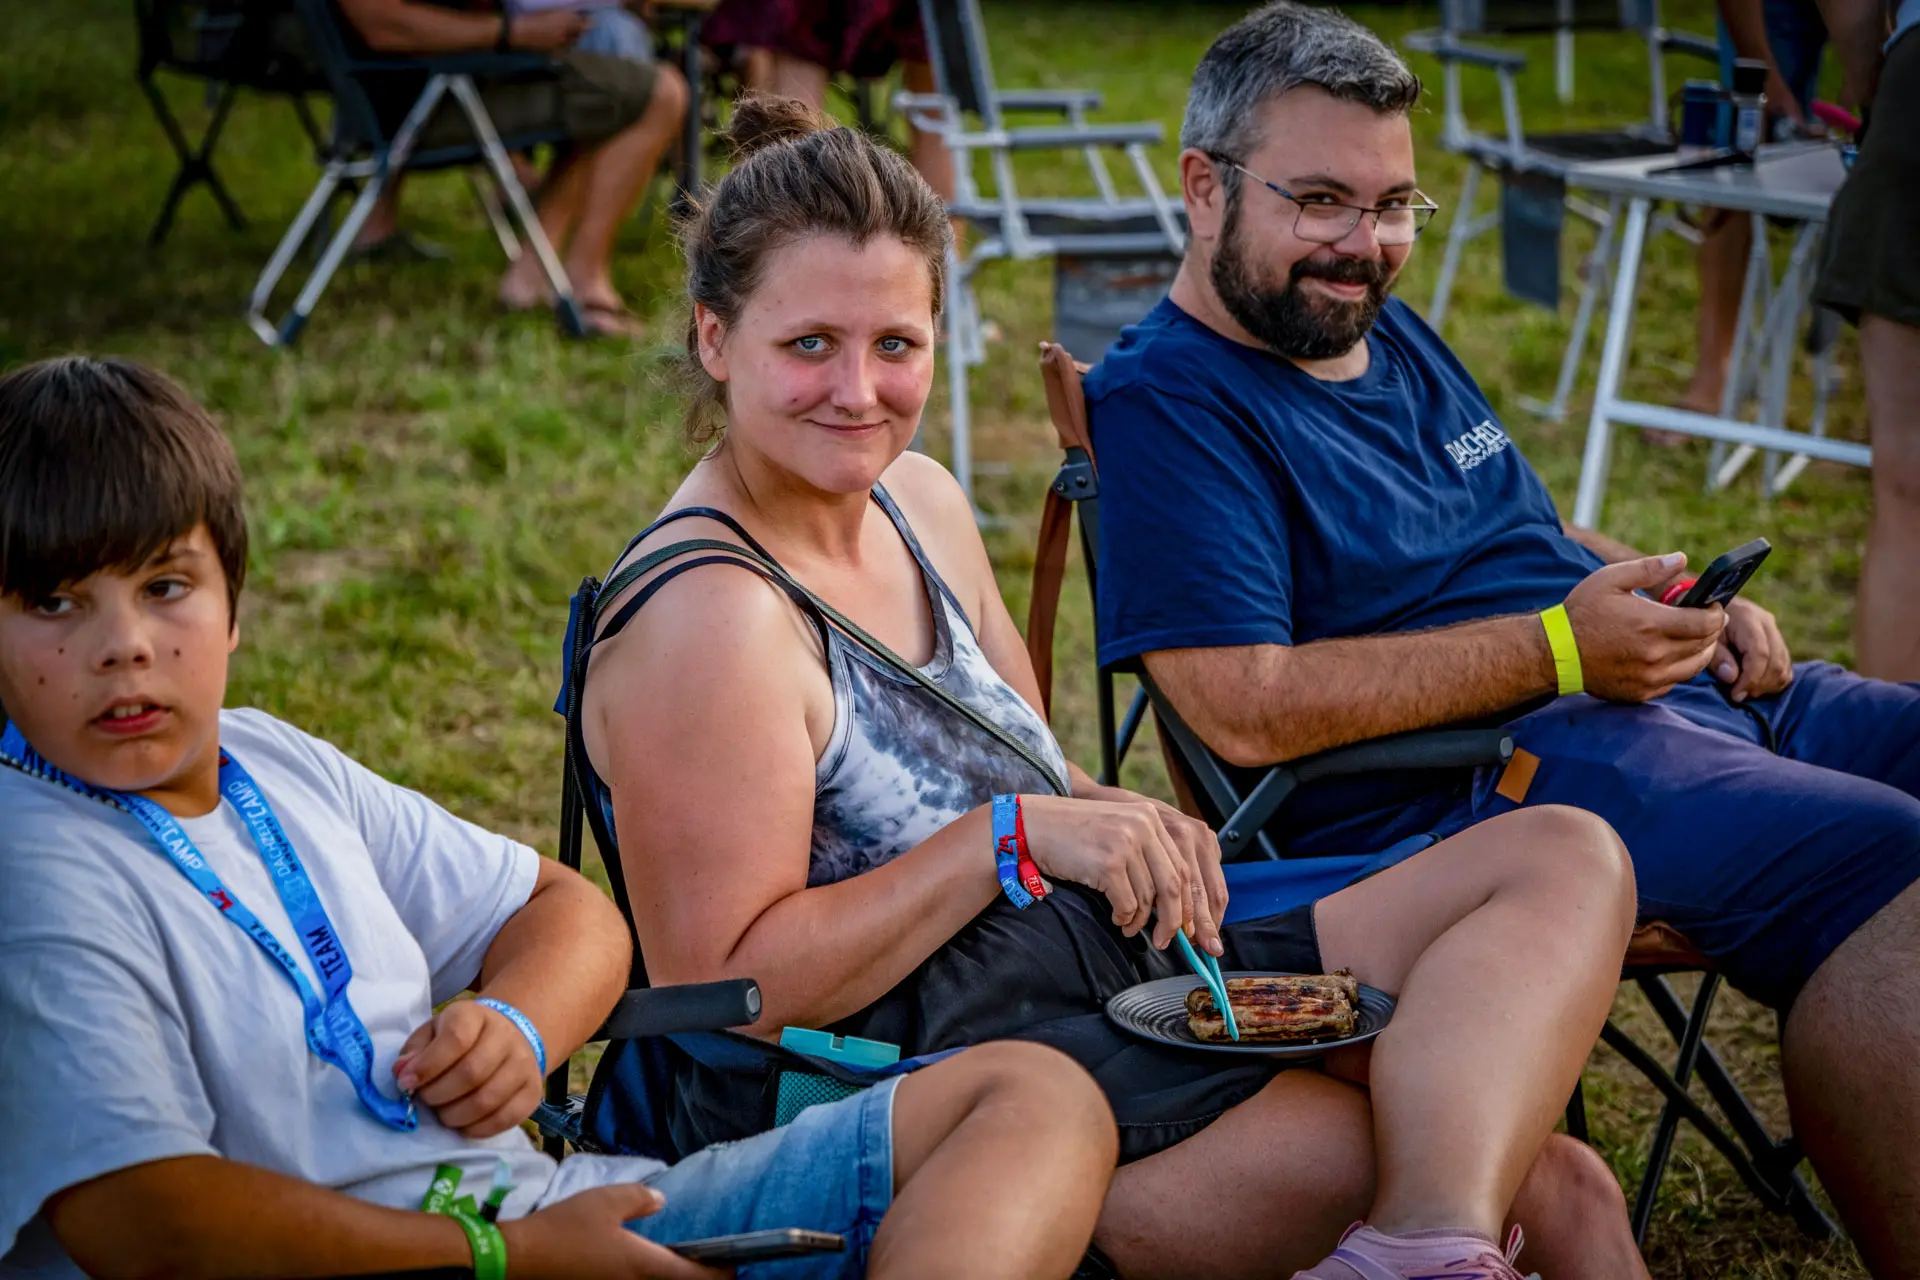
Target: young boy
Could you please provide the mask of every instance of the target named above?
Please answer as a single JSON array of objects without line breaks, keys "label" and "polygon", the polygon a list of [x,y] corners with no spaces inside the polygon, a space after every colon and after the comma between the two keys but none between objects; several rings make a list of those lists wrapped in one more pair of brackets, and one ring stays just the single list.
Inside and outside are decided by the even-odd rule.
[{"label": "young boy", "polygon": [[[536,1105],[546,1064],[564,1062],[613,1006],[629,968],[629,942],[619,914],[586,881],[526,848],[463,821],[259,710],[221,711],[247,549],[238,468],[227,442],[200,408],[165,378],[132,363],[69,357],[0,378],[0,840],[0,1276],[320,1276],[448,1266],[513,1277],[712,1276],[656,1243],[779,1226],[845,1232],[849,1252],[780,1264],[779,1276],[1066,1276],[1088,1241],[1115,1155],[1111,1120],[1096,1088],[1064,1058],[1033,1046],[987,1045],[801,1117],[788,1127],[678,1163],[577,1155],[556,1167],[516,1127]],[[503,1162],[512,1182],[498,1225],[418,1210],[444,1164],[479,1198]],[[433,1008],[467,988],[480,997]]]}]

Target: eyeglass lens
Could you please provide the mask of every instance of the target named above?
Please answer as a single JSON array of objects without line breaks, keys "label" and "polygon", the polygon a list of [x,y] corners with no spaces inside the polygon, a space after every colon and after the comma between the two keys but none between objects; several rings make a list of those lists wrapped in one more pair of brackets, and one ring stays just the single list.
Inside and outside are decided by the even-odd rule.
[{"label": "eyeglass lens", "polygon": [[[1296,231],[1302,238],[1331,244],[1344,238],[1368,211],[1342,205],[1326,204],[1301,204]],[[1397,207],[1377,211],[1375,236],[1382,245],[1397,245],[1413,242],[1433,212],[1426,208]]]}]

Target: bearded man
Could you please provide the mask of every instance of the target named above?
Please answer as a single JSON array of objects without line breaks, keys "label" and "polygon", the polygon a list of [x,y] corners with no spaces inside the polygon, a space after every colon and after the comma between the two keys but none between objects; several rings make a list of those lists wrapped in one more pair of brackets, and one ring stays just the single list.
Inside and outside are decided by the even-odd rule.
[{"label": "bearded man", "polygon": [[1420,82],[1376,35],[1333,12],[1279,2],[1253,13],[1219,37],[1197,68],[1182,130],[1181,181],[1192,237],[1170,297],[1118,341],[1086,382],[1103,501],[1098,623],[1102,664],[1139,659],[1203,740],[1231,765],[1248,770],[1384,734],[1462,723],[1509,725],[1526,767],[1318,784],[1291,801],[1276,840],[1294,854],[1373,851],[1421,831],[1445,836],[1521,804],[1573,804],[1608,819],[1633,854],[1644,917],[1677,926],[1737,986],[1780,1011],[1784,1073],[1796,1131],[1876,1276],[1920,1276],[1920,779],[1920,686],[1874,682],[1829,664],[1793,663],[1773,615],[1746,598],[1701,610],[1659,603],[1685,569],[1681,555],[1647,556],[1559,520],[1548,492],[1459,360],[1390,289],[1436,208],[1419,192],[1409,116]]}]

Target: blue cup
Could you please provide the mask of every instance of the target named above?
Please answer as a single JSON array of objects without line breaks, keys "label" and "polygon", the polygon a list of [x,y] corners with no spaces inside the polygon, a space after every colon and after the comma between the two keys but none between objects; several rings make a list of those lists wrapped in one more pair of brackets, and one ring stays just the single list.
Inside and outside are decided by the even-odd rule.
[{"label": "blue cup", "polygon": [[1727,91],[1716,82],[1703,80],[1687,80],[1681,92],[1681,107],[1678,134],[1680,145],[1694,147],[1725,147],[1726,114],[1722,108],[1729,101]]}]

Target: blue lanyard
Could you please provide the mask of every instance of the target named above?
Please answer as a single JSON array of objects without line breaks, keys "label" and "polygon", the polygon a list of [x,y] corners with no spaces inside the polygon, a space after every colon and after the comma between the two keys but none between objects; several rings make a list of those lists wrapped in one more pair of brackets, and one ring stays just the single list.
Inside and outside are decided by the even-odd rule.
[{"label": "blue lanyard", "polygon": [[345,993],[353,974],[349,958],[293,846],[254,780],[234,758],[222,751],[219,779],[221,791],[244,820],[325,993],[322,999],[286,947],[219,879],[177,820],[162,807],[142,796],[97,788],[62,771],[40,757],[11,722],[0,737],[0,762],[128,812],[147,829],[161,852],[218,911],[249,936],[289,979],[302,1003],[307,1045],[316,1056],[345,1073],[366,1110],[392,1129],[409,1131],[418,1125],[411,1100],[385,1097],[373,1083],[374,1051],[369,1034]]}]

